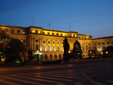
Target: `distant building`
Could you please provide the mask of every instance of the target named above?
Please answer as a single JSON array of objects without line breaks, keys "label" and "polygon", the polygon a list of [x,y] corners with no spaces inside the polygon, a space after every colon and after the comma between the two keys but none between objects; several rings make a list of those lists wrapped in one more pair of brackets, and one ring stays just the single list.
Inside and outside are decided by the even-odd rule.
[{"label": "distant building", "polygon": [[41,27],[33,27],[35,26],[25,27],[14,26],[4,25],[0,25],[0,29],[4,30],[9,36],[9,37],[19,39],[21,41],[27,46],[28,50],[34,51],[33,52],[33,53],[37,58],[37,60],[47,61],[51,61],[62,60],[63,58],[63,53],[64,49],[63,48],[63,44],[62,44],[65,37],[66,36],[68,40],[68,42],[70,46],[70,52],[73,48],[73,45],[76,39],[77,40],[78,40],[81,45],[81,47],[83,54],[82,53],[83,57],[83,58],[87,58],[90,56],[88,56],[90,51],[94,50],[99,53],[97,53],[97,54],[101,53],[104,48],[108,46],[113,46],[113,36],[109,37],[99,38],[92,39],[91,35],[79,34],[78,32],[68,31],[61,31],[57,30],[45,29]]}]

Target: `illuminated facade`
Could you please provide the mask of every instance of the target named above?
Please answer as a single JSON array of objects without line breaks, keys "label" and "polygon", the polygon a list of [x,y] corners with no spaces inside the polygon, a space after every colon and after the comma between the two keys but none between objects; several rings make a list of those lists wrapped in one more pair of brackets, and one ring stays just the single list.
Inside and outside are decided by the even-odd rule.
[{"label": "illuminated facade", "polygon": [[27,46],[28,50],[31,50],[35,53],[33,54],[37,54],[39,58],[37,59],[44,61],[52,61],[59,60],[63,59],[63,53],[64,49],[63,48],[63,44],[62,44],[65,37],[66,36],[68,40],[68,42],[70,46],[70,52],[73,48],[73,45],[76,39],[77,40],[80,42],[82,51],[83,53],[83,58],[87,58],[89,57],[88,54],[90,50],[96,50],[101,53],[102,49],[108,46],[113,46],[113,37],[105,38],[92,39],[91,35],[89,35],[79,34],[78,32],[68,31],[69,32],[63,31],[53,30],[49,29],[45,29],[41,27],[32,27],[34,26],[26,27],[11,26],[5,25],[0,25],[0,28],[6,32],[9,36],[9,37],[18,39],[23,42]]}]

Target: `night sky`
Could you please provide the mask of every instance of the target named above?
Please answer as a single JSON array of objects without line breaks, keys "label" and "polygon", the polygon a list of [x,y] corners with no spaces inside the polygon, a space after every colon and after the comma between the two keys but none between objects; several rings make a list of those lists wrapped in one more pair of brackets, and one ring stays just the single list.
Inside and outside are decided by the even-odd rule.
[{"label": "night sky", "polygon": [[33,25],[33,16],[34,18],[34,26],[37,26],[49,29],[49,22],[50,24],[50,29],[60,30],[65,31],[69,31],[69,27],[71,31],[73,31],[77,32],[81,34],[87,34],[92,35],[93,38],[99,37],[112,36],[113,36],[113,0],[0,0],[0,24],[10,25],[27,27]]}]

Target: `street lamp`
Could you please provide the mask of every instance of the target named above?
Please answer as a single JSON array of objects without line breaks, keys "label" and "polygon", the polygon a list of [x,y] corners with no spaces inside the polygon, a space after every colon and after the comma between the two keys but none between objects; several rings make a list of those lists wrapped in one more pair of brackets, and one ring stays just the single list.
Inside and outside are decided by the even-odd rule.
[{"label": "street lamp", "polygon": [[69,53],[71,53],[70,49],[68,52]]},{"label": "street lamp", "polygon": [[106,54],[108,54],[108,51],[106,51]]}]

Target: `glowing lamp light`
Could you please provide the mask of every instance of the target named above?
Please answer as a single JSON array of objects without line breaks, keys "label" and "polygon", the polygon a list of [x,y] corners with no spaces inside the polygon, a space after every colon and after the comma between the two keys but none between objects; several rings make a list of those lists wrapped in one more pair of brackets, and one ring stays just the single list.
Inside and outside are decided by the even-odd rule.
[{"label": "glowing lamp light", "polygon": [[92,51],[89,52],[92,53]]},{"label": "glowing lamp light", "polygon": [[40,51],[42,51],[42,47],[41,46]]},{"label": "glowing lamp light", "polygon": [[108,54],[108,51],[106,51],[106,54]]},{"label": "glowing lamp light", "polygon": [[35,30],[33,30],[32,33],[35,33]]},{"label": "glowing lamp light", "polygon": [[70,49],[68,52],[69,53],[71,53]]}]

